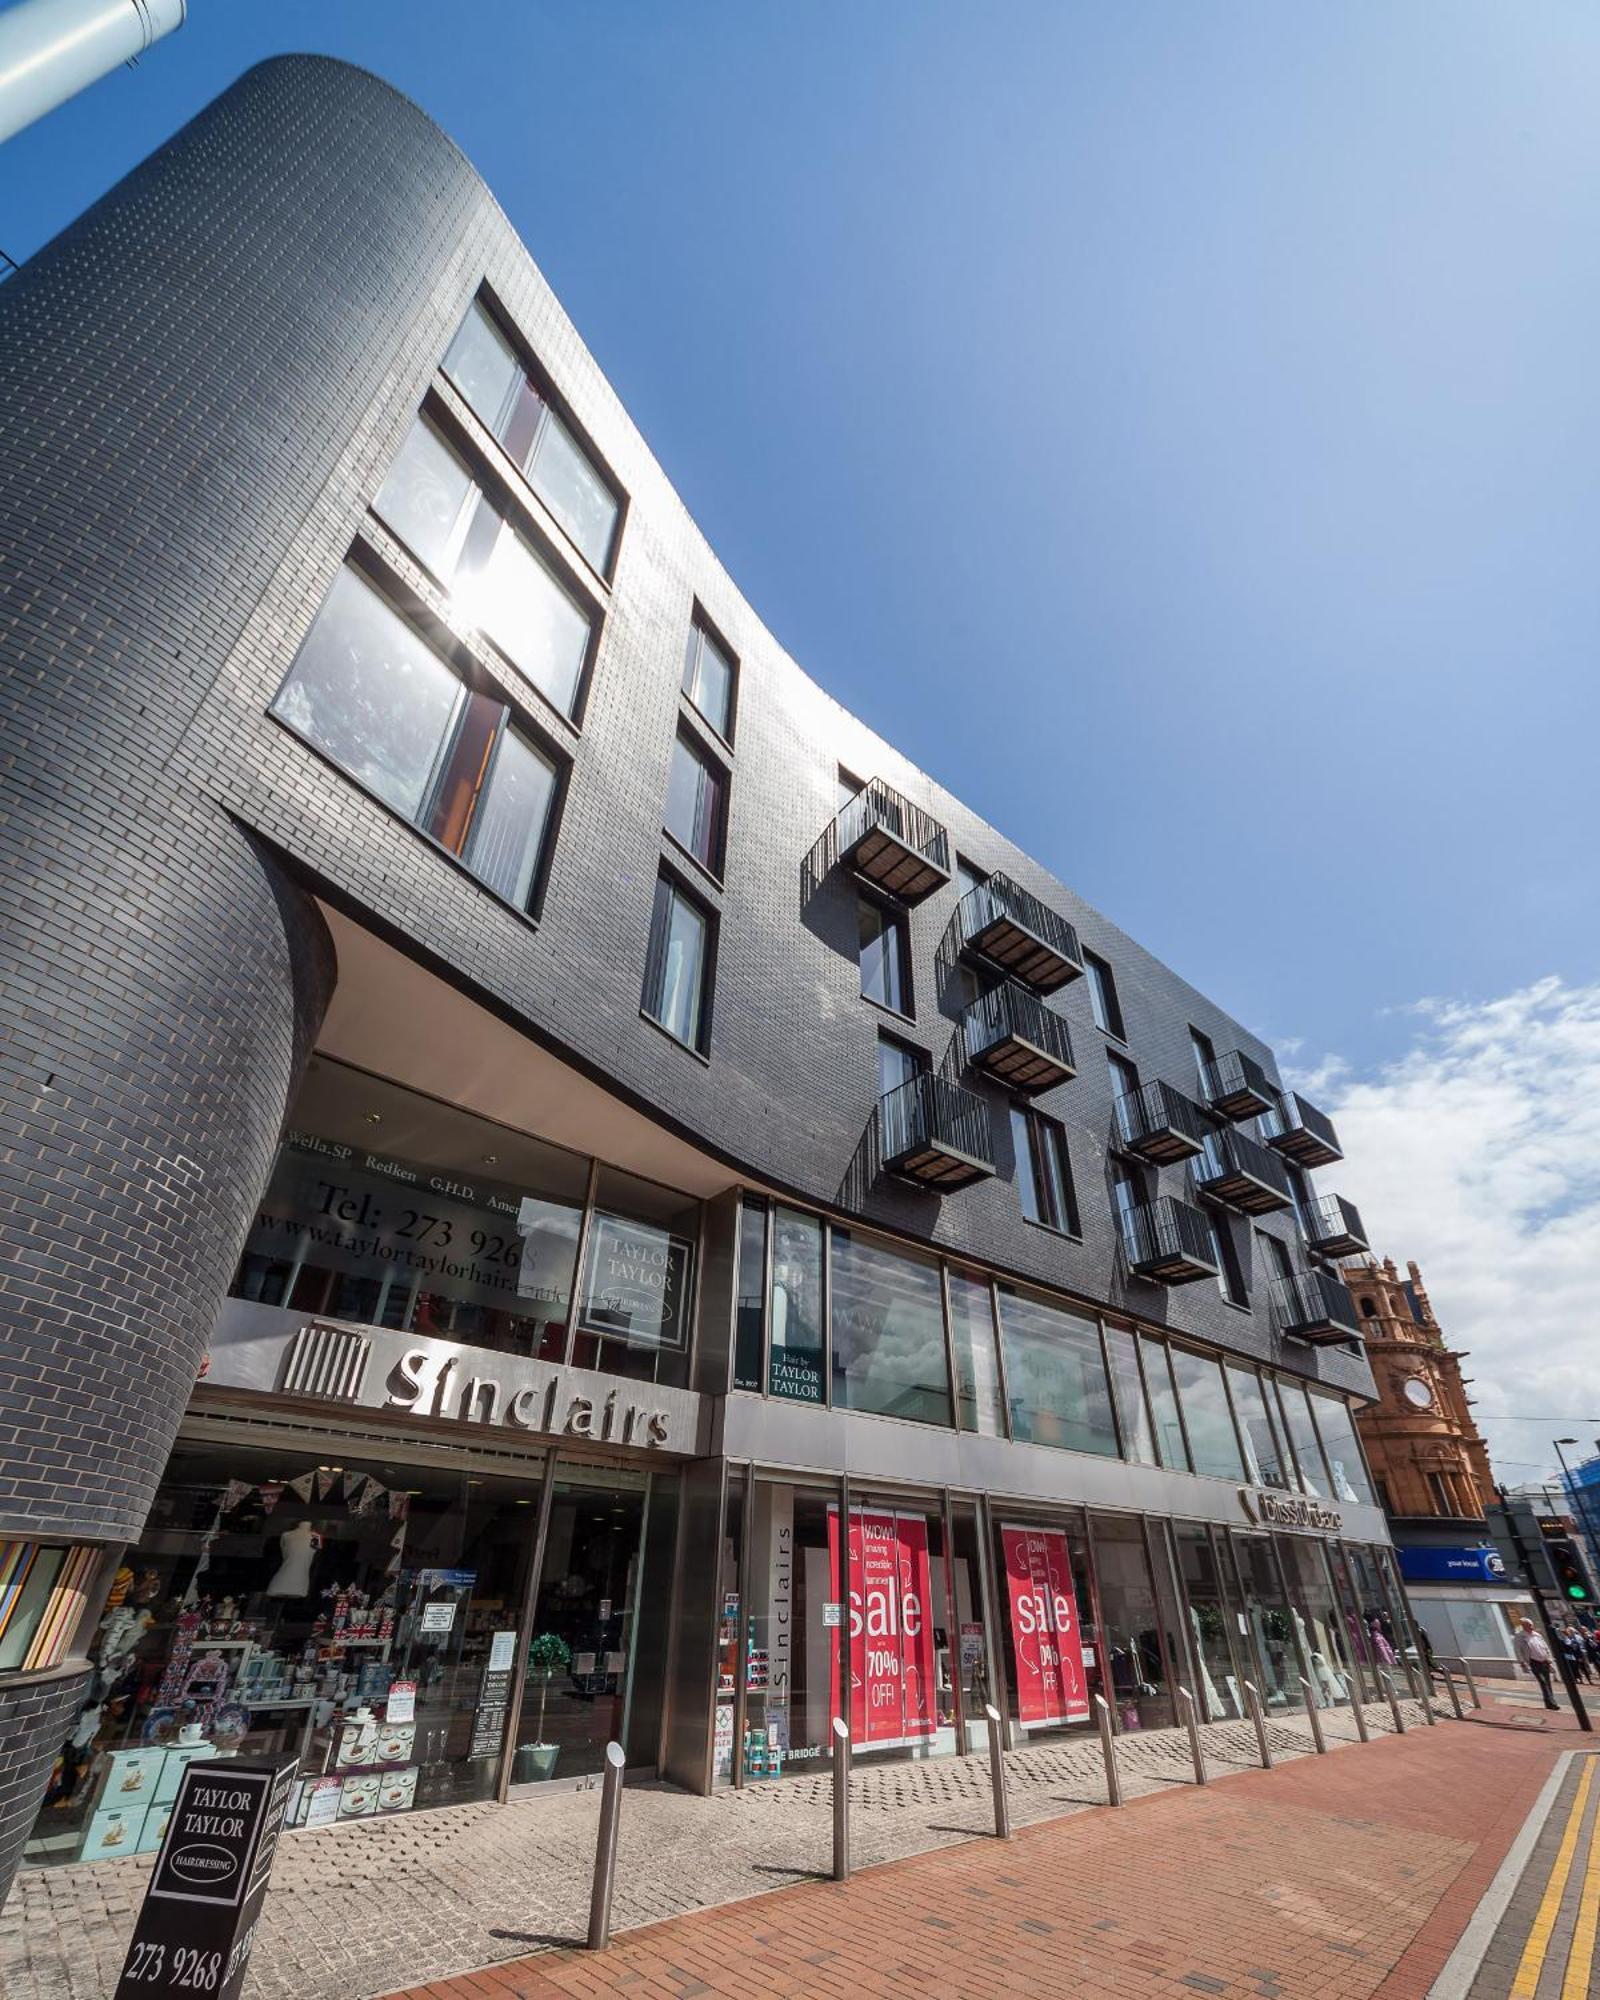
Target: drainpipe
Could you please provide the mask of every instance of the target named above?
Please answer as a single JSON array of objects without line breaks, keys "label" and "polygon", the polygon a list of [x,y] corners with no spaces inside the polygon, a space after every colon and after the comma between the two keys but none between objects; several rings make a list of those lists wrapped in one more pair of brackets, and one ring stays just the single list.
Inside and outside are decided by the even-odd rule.
[{"label": "drainpipe", "polygon": [[20,0],[0,14],[0,141],[6,140],[122,64],[132,63],[157,41],[184,23],[188,0]]}]

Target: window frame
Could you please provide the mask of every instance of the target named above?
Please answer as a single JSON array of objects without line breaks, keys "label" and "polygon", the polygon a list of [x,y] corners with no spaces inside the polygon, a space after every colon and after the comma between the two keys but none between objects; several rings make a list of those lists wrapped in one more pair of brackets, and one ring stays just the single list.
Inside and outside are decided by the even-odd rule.
[{"label": "window frame", "polygon": [[[469,298],[438,361],[434,379],[444,381],[481,426],[539,508],[589,574],[609,588],[613,582],[630,509],[630,498],[586,428],[577,420],[572,407],[492,289],[482,283]],[[615,503],[616,513],[604,562],[596,565],[534,483],[531,470],[544,425],[538,426],[520,458],[502,436],[515,415],[515,403],[501,420],[484,417],[447,368],[448,356],[474,310],[480,310],[508,347],[524,378],[524,383],[559,422],[598,481]]]},{"label": "window frame", "polygon": [[1092,1018],[1100,1031],[1125,1046],[1128,1042],[1125,1020],[1116,983],[1114,970],[1109,961],[1085,946],[1082,950],[1083,969],[1089,992]]},{"label": "window frame", "polygon": [[[699,741],[697,734],[680,723],[672,747],[663,817],[663,832],[679,853],[699,870],[719,889],[723,886],[726,864],[732,772]],[[673,776],[679,751],[684,752],[713,783],[718,791],[712,831],[710,860],[703,858],[670,823],[668,816],[671,807]],[[696,810],[697,820],[704,798],[703,784]]]},{"label": "window frame", "polygon": [[[266,717],[327,768],[463,874],[501,907],[530,923],[539,923],[571,778],[571,755],[526,711],[507,699],[507,691],[487,676],[469,653],[464,668],[461,644],[412,593],[402,591],[389,572],[366,560],[364,545],[357,543],[348,551],[317,608],[265,710]],[[308,640],[344,575],[353,577],[455,681],[458,691],[424,781],[414,816],[382,793],[294,723],[279,707]],[[479,806],[490,790],[502,740],[509,731],[551,768],[553,785],[525,906],[512,901],[486,880],[466,859],[478,821]],[[457,848],[433,830],[443,789],[456,773],[466,722],[479,702],[498,709]]]},{"label": "window frame", "polygon": [[[1079,1204],[1065,1127],[1061,1122],[1029,1104],[1013,1099],[1009,1106],[1011,1128],[1018,1169],[1017,1181],[1019,1202],[1025,1223],[1072,1241],[1082,1241],[1081,1208]],[[1054,1181],[1059,1180],[1066,1215],[1058,1220],[1048,1213],[1029,1213],[1027,1190],[1032,1190],[1034,1207],[1040,1211],[1057,1209]],[[1053,1149],[1056,1174],[1052,1176],[1044,1156],[1047,1146]],[[1027,1175],[1022,1174],[1024,1145],[1026,1149]],[[1041,1199],[1041,1189],[1050,1189],[1049,1201]]]},{"label": "window frame", "polygon": [[[864,889],[857,889],[857,957],[860,998],[896,1019],[911,1023],[915,1021],[915,997],[909,925],[904,911]],[[903,1005],[867,991],[865,957],[867,946],[861,939],[863,913],[872,911],[880,921],[879,939],[892,935],[895,941],[892,954]]]},{"label": "window frame", "polygon": [[[703,606],[696,599],[690,619],[683,665],[680,676],[680,693],[702,725],[731,755],[736,738],[742,673],[741,660],[706,613]],[[729,663],[729,674],[726,728],[721,728],[701,705],[691,685],[691,678],[698,685],[701,650],[707,637]]]},{"label": "window frame", "polygon": [[[709,1062],[718,947],[719,913],[708,901],[696,894],[677,869],[664,860],[658,867],[647,940],[644,979],[641,992],[640,1017],[701,1062]],[[685,1041],[657,1010],[662,1005],[666,983],[666,954],[670,936],[672,899],[682,900],[704,924],[704,946],[699,971],[699,988],[694,1041]]]}]

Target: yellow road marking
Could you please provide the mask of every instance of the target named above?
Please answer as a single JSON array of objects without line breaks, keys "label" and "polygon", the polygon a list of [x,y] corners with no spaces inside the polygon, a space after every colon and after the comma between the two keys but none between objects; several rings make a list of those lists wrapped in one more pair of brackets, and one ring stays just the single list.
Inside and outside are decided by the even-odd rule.
[{"label": "yellow road marking", "polygon": [[1581,1895],[1570,1952],[1561,1990],[1561,2000],[1588,2000],[1597,1926],[1600,1915],[1600,1845],[1591,1829]]},{"label": "yellow road marking", "polygon": [[1535,2000],[1551,1937],[1569,1879],[1593,1775],[1593,1758],[1586,1759],[1549,1880],[1537,1911],[1510,1989],[1509,2000]]}]

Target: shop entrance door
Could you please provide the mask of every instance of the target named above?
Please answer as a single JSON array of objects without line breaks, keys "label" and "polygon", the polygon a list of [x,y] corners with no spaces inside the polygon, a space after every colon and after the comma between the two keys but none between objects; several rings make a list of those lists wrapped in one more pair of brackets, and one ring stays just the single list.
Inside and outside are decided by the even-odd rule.
[{"label": "shop entrance door", "polygon": [[583,1776],[602,1770],[607,1741],[626,1742],[638,1629],[638,1588],[650,1497],[648,1476],[616,1469],[567,1466],[557,1472],[531,1629],[519,1737],[510,1777],[517,1784]]}]

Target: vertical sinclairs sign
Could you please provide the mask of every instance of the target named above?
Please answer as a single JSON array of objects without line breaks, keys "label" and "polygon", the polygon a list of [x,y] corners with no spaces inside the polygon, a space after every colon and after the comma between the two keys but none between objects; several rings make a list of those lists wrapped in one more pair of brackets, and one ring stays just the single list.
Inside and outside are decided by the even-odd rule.
[{"label": "vertical sinclairs sign", "polygon": [[189,2000],[236,2000],[248,1966],[256,1928],[298,1766],[298,1759],[195,1761],[185,1769],[113,2000],[156,2000],[156,1996],[183,1996]]}]

